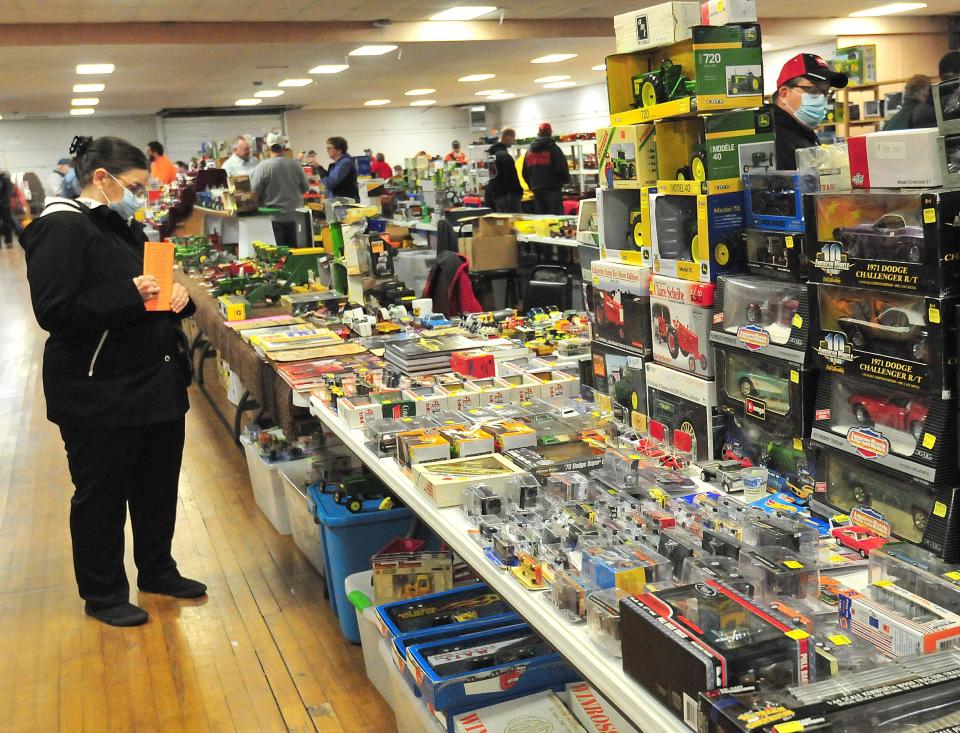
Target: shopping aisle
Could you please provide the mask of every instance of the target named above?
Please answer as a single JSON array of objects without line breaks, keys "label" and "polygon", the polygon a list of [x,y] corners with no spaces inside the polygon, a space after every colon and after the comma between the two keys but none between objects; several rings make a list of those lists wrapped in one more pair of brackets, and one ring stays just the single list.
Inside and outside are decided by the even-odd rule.
[{"label": "shopping aisle", "polygon": [[[396,730],[392,712],[366,681],[360,649],[343,641],[336,620],[323,596],[320,579],[288,538],[277,535],[253,502],[243,458],[201,395],[192,393],[174,553],[184,574],[207,582],[210,596],[202,601],[177,601],[153,595],[131,596],[152,614],[148,625],[132,629],[114,629],[85,617],[73,578],[67,522],[71,487],[58,430],[45,419],[41,380],[41,362],[44,334],[33,322],[20,249],[0,249],[0,651],[0,718],[4,732],[151,731],[311,731],[352,733]],[[135,570],[128,556],[128,576],[135,587]]]}]

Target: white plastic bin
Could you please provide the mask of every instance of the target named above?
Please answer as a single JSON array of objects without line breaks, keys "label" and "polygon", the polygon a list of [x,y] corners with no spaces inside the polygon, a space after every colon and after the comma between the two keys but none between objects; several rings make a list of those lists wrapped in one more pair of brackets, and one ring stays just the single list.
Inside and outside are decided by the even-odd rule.
[{"label": "white plastic bin", "polygon": [[258,448],[247,435],[241,435],[241,441],[245,452],[251,484],[255,500],[258,506],[267,517],[278,533],[285,535],[292,535],[291,522],[284,490],[279,475],[280,466],[293,470],[298,464],[304,465],[309,469],[311,460],[309,457],[286,462],[269,463],[260,456]]},{"label": "white plastic bin", "polygon": [[314,568],[323,576],[325,569],[322,543],[315,518],[314,509],[305,488],[309,482],[311,471],[310,461],[295,461],[280,464],[279,473],[284,492],[293,539],[296,545]]},{"label": "white plastic bin", "polygon": [[[374,620],[374,613],[372,581],[372,569],[347,576],[344,582],[346,594],[354,605],[361,643],[367,677],[388,704],[392,707],[393,690],[390,681],[389,670],[381,657],[379,643],[382,639]],[[366,597],[366,603],[357,603],[351,593],[360,593]],[[389,665],[394,665],[391,658]]]},{"label": "white plastic bin", "polygon": [[442,733],[446,728],[440,724],[438,720],[431,715],[424,702],[422,697],[415,697],[413,693],[394,664],[389,647],[389,642],[381,637],[379,644],[381,663],[387,669],[392,692],[391,706],[395,714],[397,729],[400,733]]}]

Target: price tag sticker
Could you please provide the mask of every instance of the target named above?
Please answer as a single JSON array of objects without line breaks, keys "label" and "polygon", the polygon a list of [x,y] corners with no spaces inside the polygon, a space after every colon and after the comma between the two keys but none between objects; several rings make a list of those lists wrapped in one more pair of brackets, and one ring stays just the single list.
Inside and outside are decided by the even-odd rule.
[{"label": "price tag sticker", "polygon": [[805,566],[803,564],[795,560],[785,560],[783,564],[790,569],[801,569]]},{"label": "price tag sticker", "polygon": [[939,308],[931,304],[928,309],[928,319],[931,323],[935,324],[939,324],[941,322],[941,318]]},{"label": "price tag sticker", "polygon": [[791,370],[790,375],[790,381],[795,384],[798,384],[800,380],[799,373],[797,370]]},{"label": "price tag sticker", "polygon": [[792,319],[792,326],[797,329],[802,328],[804,322],[802,316],[795,314]]},{"label": "price tag sticker", "polygon": [[937,501],[934,505],[932,512],[933,515],[941,518],[945,518],[947,514],[947,506],[943,502]]},{"label": "price tag sticker", "polygon": [[849,645],[853,642],[846,636],[841,634],[837,634],[835,635],[829,635],[828,638],[829,641],[836,646]]},{"label": "price tag sticker", "polygon": [[931,224],[936,223],[937,219],[936,209],[932,207],[928,207],[923,210],[923,220],[925,224]]},{"label": "price tag sticker", "polygon": [[785,237],[784,241],[786,249],[792,249],[794,246],[794,240],[793,236],[789,235]]},{"label": "price tag sticker", "polygon": [[925,433],[923,437],[922,444],[925,449],[929,450],[933,449],[933,448],[936,443],[936,437],[929,433]]}]

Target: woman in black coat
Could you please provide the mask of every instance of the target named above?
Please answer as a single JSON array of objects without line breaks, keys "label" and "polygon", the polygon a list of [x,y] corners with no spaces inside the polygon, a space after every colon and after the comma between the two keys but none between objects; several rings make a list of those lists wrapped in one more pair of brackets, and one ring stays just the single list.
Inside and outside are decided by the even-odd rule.
[{"label": "woman in black coat", "polygon": [[129,587],[124,568],[124,525],[129,504],[140,591],[193,599],[206,593],[204,584],[182,577],[171,555],[190,368],[179,321],[195,310],[184,288],[175,283],[169,312],[147,312],[145,304],[160,291],[155,277],[142,275],[144,234],[132,214],[142,206],[150,166],[141,150],[120,138],[75,138],[70,152],[77,154],[76,171],[82,190],[78,200],[52,198],[22,236],[33,307],[39,325],[50,334],[44,349],[43,379],[48,419],[59,425],[75,490],[71,503],[70,523],[76,579],[88,615],[115,626],[134,626],[148,621],[147,612],[129,602]]}]

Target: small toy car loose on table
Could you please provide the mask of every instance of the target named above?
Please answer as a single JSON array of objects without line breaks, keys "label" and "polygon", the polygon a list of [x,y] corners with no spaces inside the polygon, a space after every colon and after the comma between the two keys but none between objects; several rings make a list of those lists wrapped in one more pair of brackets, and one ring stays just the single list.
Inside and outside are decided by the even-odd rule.
[{"label": "small toy car loose on table", "polygon": [[852,394],[847,400],[858,423],[862,425],[872,427],[878,423],[899,431],[908,432],[916,439],[920,440],[929,408],[921,399],[897,395],[888,397],[866,394]]},{"label": "small toy car loose on table", "polygon": [[832,529],[831,534],[838,546],[845,546],[857,552],[863,558],[869,557],[871,551],[881,547],[889,541],[887,538],[880,537],[864,526],[851,525]]},{"label": "small toy car loose on table", "polygon": [[448,327],[452,325],[451,321],[442,314],[432,314],[421,319],[421,325],[427,329],[436,329]]},{"label": "small toy car loose on table", "polygon": [[863,349],[879,346],[885,346],[910,357],[917,361],[924,361],[927,355],[927,332],[922,314],[903,308],[891,307],[882,311],[873,319],[846,316],[837,319],[838,326],[849,339],[854,348]]},{"label": "small toy car loose on table", "polygon": [[903,261],[917,263],[921,260],[924,235],[922,227],[908,225],[905,218],[898,214],[887,214],[871,224],[861,224],[850,227],[840,227],[834,230],[834,239],[844,245],[848,257],[885,260]]}]

